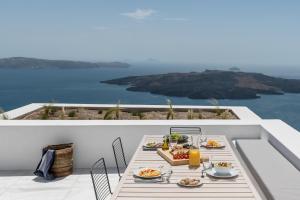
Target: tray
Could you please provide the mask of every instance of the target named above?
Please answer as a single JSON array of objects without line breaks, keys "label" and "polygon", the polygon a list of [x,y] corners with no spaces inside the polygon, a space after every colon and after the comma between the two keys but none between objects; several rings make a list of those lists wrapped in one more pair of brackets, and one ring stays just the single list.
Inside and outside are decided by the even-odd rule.
[{"label": "tray", "polygon": [[185,165],[189,164],[189,159],[173,159],[173,155],[168,151],[170,150],[165,150],[165,151],[160,148],[158,150],[157,148],[157,153],[163,158],[171,165],[174,166],[181,165]]}]

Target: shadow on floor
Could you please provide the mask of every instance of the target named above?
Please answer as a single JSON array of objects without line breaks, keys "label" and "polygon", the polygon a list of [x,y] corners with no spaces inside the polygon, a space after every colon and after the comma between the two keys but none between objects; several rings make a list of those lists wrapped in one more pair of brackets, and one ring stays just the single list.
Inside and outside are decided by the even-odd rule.
[{"label": "shadow on floor", "polygon": [[[36,176],[33,174],[34,170],[1,170],[0,173],[0,177],[9,177],[26,176]],[[89,175],[90,173],[90,169],[75,169],[72,175]],[[111,174],[117,174],[117,169],[115,168],[108,168],[108,173]],[[64,179],[62,178],[58,178],[57,177],[58,181]],[[37,180],[35,181],[39,182],[39,180]],[[37,176],[36,178],[38,178]]]},{"label": "shadow on floor", "polygon": [[51,183],[60,181],[66,178],[67,177],[54,178],[56,179],[51,180],[47,180],[41,177],[36,177],[32,179],[34,182],[43,183],[50,183],[51,181]]}]

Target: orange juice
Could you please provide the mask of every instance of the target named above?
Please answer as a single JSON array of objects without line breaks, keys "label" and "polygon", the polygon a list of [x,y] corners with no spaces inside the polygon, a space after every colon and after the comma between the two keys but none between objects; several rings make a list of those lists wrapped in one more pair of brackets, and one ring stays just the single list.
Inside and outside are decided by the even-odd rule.
[{"label": "orange juice", "polygon": [[189,154],[189,166],[194,167],[199,167],[200,165],[200,161],[201,157],[199,149],[190,149]]}]

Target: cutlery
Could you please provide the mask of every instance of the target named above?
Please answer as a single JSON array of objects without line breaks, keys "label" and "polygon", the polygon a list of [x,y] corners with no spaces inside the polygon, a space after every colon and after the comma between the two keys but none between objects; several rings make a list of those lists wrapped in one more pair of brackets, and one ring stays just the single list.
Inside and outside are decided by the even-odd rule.
[{"label": "cutlery", "polygon": [[204,178],[205,177],[204,174],[207,170],[212,169],[214,166],[215,165],[211,162],[210,166],[207,168],[205,166],[204,162],[202,163],[203,167],[203,170],[201,172],[201,178]]},{"label": "cutlery", "polygon": [[203,178],[205,177],[204,174],[205,169],[206,171],[204,163],[202,163],[203,167],[201,178]]},{"label": "cutlery", "polygon": [[163,182],[162,178],[158,179],[153,179],[147,180],[149,179],[142,179],[136,178],[133,180],[137,183],[158,183]]},{"label": "cutlery", "polygon": [[174,171],[170,170],[167,177],[166,176],[167,183],[170,183],[170,178],[173,172]]}]

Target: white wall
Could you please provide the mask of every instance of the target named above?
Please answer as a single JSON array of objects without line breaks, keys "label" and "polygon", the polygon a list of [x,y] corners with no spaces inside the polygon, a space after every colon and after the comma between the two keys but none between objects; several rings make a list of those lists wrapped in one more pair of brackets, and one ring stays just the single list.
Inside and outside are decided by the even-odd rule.
[{"label": "white wall", "polygon": [[[219,107],[222,108],[232,109],[238,116],[241,120],[56,120],[0,120],[0,170],[33,170],[36,166],[41,156],[41,152],[42,148],[50,144],[68,143],[72,141],[75,145],[74,160],[75,168],[89,168],[99,157],[105,157],[108,167],[115,167],[111,143],[115,138],[120,136],[123,141],[127,159],[128,161],[133,154],[143,135],[168,134],[170,126],[200,126],[205,134],[226,135],[230,140],[242,138],[265,138],[288,159],[296,166],[300,169],[300,133],[280,120],[262,120],[254,113],[246,107]],[[29,105],[7,112],[9,118],[14,118],[42,107],[45,104],[29,104]],[[110,107],[115,105],[103,104],[55,104],[55,106],[102,107]],[[122,105],[123,107],[132,108],[165,108],[165,105]],[[213,108],[206,106],[175,106],[179,108]]]},{"label": "white wall", "polygon": [[205,134],[225,134],[229,139],[240,138],[260,138],[261,126],[255,122],[243,122],[239,120],[226,121],[220,120],[212,120],[190,121],[186,120],[172,121],[162,120],[164,121],[76,121],[39,121],[8,120],[0,122],[0,170],[21,170],[28,169],[33,170],[36,166],[41,156],[41,149],[50,144],[68,143],[72,141],[75,145],[74,160],[75,168],[89,168],[94,161],[103,156],[106,160],[108,167],[115,167],[111,143],[118,135],[122,138],[127,159],[129,160],[143,136],[143,135],[148,134],[152,135],[157,134],[169,134],[169,127],[177,125],[180,126],[186,125],[195,126],[200,126]]},{"label": "white wall", "polygon": [[291,127],[282,121],[280,120],[264,120],[262,125],[263,127],[262,131],[263,135],[265,135],[270,143],[288,160],[299,170],[300,170],[300,133],[295,129]]}]

